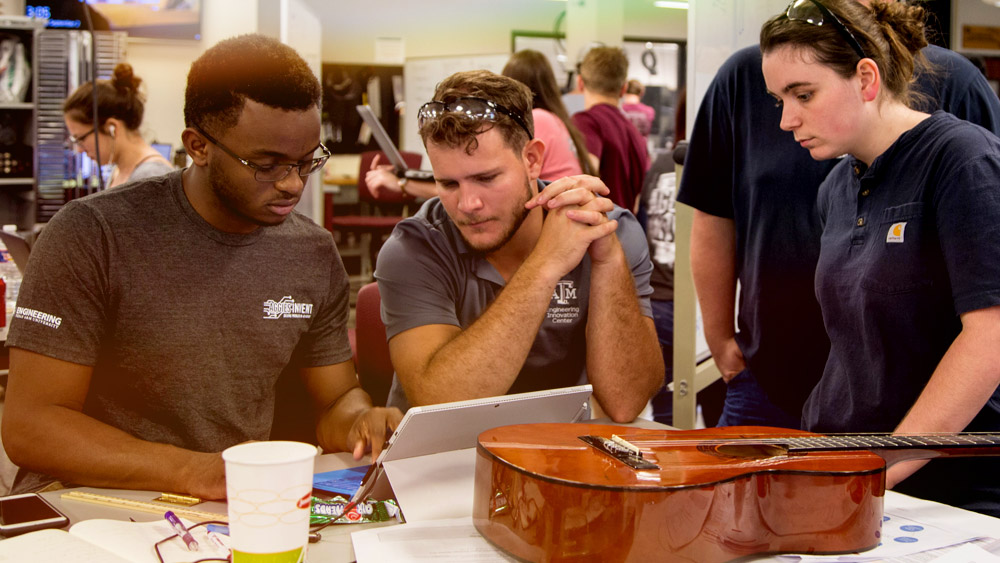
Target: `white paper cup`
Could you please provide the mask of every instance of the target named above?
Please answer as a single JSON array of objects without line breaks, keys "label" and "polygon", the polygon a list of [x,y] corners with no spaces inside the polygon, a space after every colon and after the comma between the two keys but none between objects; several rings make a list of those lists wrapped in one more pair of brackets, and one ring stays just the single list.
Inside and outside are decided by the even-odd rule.
[{"label": "white paper cup", "polygon": [[304,560],[308,539],[309,517],[316,447],[305,443],[284,441],[265,441],[236,445],[223,451],[226,473],[230,538],[234,563],[298,563]]}]

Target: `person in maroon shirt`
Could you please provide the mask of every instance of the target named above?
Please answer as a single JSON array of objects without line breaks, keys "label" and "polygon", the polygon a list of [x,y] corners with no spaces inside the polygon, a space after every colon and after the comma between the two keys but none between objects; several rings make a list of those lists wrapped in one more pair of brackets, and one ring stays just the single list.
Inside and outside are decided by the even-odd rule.
[{"label": "person in maroon shirt", "polygon": [[616,47],[595,47],[588,52],[582,61],[578,78],[582,86],[586,109],[572,116],[573,122],[585,137],[588,151],[599,160],[599,175],[611,191],[609,196],[615,204],[635,212],[638,197],[641,193],[644,177],[649,165],[646,142],[618,105],[619,100],[625,91],[628,67],[628,61],[623,50]]}]

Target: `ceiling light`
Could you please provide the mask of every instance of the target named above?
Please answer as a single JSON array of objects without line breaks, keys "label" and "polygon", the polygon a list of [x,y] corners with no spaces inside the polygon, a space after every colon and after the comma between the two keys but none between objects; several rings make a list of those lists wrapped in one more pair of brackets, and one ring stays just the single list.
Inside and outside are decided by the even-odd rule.
[{"label": "ceiling light", "polygon": [[688,4],[687,0],[657,0],[653,2],[655,7],[675,9],[688,9]]}]

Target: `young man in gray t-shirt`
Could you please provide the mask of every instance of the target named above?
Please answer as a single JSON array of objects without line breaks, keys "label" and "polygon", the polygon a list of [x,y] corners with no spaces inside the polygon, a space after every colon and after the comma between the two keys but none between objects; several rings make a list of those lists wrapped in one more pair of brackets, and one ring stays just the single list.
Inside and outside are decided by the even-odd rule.
[{"label": "young man in gray t-shirt", "polygon": [[594,192],[608,190],[597,178],[582,176],[558,180],[542,190],[537,181],[545,148],[543,142],[532,138],[531,91],[518,81],[482,70],[453,74],[439,85],[434,100],[418,111],[418,123],[435,176],[438,197],[428,201],[416,217],[402,221],[380,253],[376,273],[381,290],[392,362],[398,379],[389,401],[406,399],[411,406],[501,395],[506,393],[571,385],[583,378],[593,385],[595,398],[608,416],[617,421],[634,420],[663,382],[663,364],[648,304],[650,263],[645,238],[633,216]]},{"label": "young man in gray t-shirt", "polygon": [[14,486],[19,491],[35,489],[53,479],[82,485],[174,491],[217,500],[226,494],[222,449],[245,441],[269,438],[276,379],[287,365],[298,369],[317,409],[317,440],[324,449],[353,451],[357,459],[368,449],[377,450],[402,416],[397,409],[374,408],[356,379],[346,332],[349,285],[331,235],[292,210],[304,191],[304,177],[320,169],[329,154],[320,142],[320,85],[306,63],[290,48],[264,36],[246,35],[221,42],[196,60],[189,72],[182,139],[194,165],[186,170],[71,202],[44,229],[32,253],[8,339],[11,361],[2,440],[12,460],[23,468]]}]

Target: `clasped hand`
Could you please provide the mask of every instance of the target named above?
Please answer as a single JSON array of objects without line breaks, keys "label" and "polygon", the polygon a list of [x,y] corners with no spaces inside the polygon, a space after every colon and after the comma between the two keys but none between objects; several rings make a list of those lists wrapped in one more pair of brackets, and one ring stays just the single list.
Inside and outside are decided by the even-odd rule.
[{"label": "clasped hand", "polygon": [[542,232],[534,252],[544,257],[545,264],[552,269],[554,276],[561,276],[573,269],[582,260],[584,252],[589,252],[593,262],[597,264],[610,258],[615,249],[617,221],[609,220],[606,214],[614,209],[614,204],[608,199],[600,196],[610,192],[600,179],[592,176],[582,175],[560,179],[550,184],[537,195],[526,203],[526,209],[542,206],[548,211],[543,225]]}]

